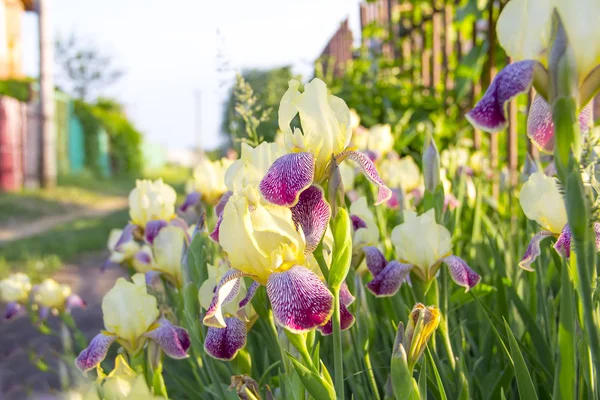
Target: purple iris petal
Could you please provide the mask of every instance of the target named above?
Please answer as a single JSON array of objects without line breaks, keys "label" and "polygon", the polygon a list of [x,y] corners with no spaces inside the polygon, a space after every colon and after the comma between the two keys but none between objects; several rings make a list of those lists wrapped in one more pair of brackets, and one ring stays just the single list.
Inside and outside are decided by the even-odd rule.
[{"label": "purple iris petal", "polygon": [[240,301],[239,306],[240,309],[245,307],[252,299],[257,290],[260,286],[259,282],[254,281],[248,289],[245,297]]},{"label": "purple iris petal", "polygon": [[570,258],[571,245],[572,235],[569,225],[567,223],[563,229],[556,242],[554,246],[555,250],[564,258]]},{"label": "purple iris petal", "polygon": [[246,340],[247,334],[244,322],[234,317],[225,318],[225,328],[209,327],[207,333],[204,343],[204,347],[208,354],[215,358],[222,360],[231,360],[237,355],[238,351],[246,345]]},{"label": "purple iris petal", "polygon": [[85,372],[96,367],[106,356],[110,346],[117,338],[117,336],[100,333],[93,338],[87,348],[81,351],[75,361],[76,367],[83,372]]},{"label": "purple iris petal", "polygon": [[219,242],[219,231],[220,225],[222,221],[222,215],[225,207],[229,199],[233,193],[232,191],[227,191],[221,198],[215,208],[215,213],[217,216],[217,221],[214,230],[209,235],[211,239],[217,243]]},{"label": "purple iris petal", "polygon": [[278,324],[295,333],[302,333],[322,325],[328,321],[333,311],[333,296],[326,286],[315,273],[302,266],[296,265],[284,272],[277,272],[270,275],[267,284],[267,293],[271,303],[274,316]]},{"label": "purple iris petal", "polygon": [[159,233],[161,229],[168,225],[167,221],[163,220],[152,220],[147,223],[145,227],[144,232],[146,242],[152,245],[154,240]]},{"label": "purple iris petal", "polygon": [[230,269],[225,274],[216,287],[213,298],[208,308],[205,316],[203,322],[205,325],[224,329],[225,325],[221,307],[234,299],[239,292],[241,284],[240,278],[244,276],[243,272],[234,269]]},{"label": "purple iris petal", "polygon": [[38,312],[38,316],[40,320],[46,320],[48,317],[50,313],[51,309],[48,307],[43,307],[43,306],[39,308]]},{"label": "purple iris petal", "polygon": [[448,266],[452,279],[459,285],[465,287],[465,292],[478,284],[481,279],[479,275],[468,266],[466,262],[457,256],[452,255],[443,259],[443,262]]},{"label": "purple iris petal", "polygon": [[86,308],[87,304],[86,303],[81,297],[76,294],[72,294],[67,297],[65,301],[66,307],[65,307],[67,312],[69,312],[75,308],[79,308],[82,309]]},{"label": "purple iris petal", "polygon": [[484,95],[475,106],[466,116],[470,123],[477,128],[490,133],[500,131],[507,126],[507,104],[511,99],[520,94],[528,91],[533,83],[534,69],[538,62],[531,60],[525,60],[510,64],[500,71],[496,76]]},{"label": "purple iris petal", "polygon": [[[344,282],[341,287],[340,292],[340,324],[341,330],[345,330],[350,328],[354,323],[355,319],[351,312],[347,308],[350,304],[354,302],[355,298],[349,291],[346,283]],[[328,322],[324,325],[317,328],[323,335],[329,335],[333,333],[332,326],[333,328],[332,318],[330,318]]]},{"label": "purple iris petal", "polygon": [[366,263],[369,270],[374,277],[381,273],[387,264],[387,260],[381,251],[377,247],[371,246],[365,246],[362,251],[365,253]]},{"label": "purple iris petal", "polygon": [[373,162],[369,157],[362,153],[355,151],[345,151],[336,156],[338,163],[347,158],[355,162],[361,169],[368,179],[379,187],[378,192],[378,197],[375,205],[381,204],[391,198],[392,194],[391,190],[386,186],[380,177],[378,172]]},{"label": "purple iris petal", "polygon": [[114,246],[114,250],[118,252],[121,251],[121,246],[135,239],[135,234],[138,234],[140,231],[140,227],[136,225],[132,224],[128,224],[124,228],[120,237]]},{"label": "purple iris petal", "polygon": [[540,247],[540,243],[545,237],[553,236],[552,232],[546,230],[542,230],[535,235],[530,242],[526,250],[525,254],[519,263],[520,267],[528,271],[533,271],[531,265],[535,260],[541,253]]},{"label": "purple iris petal", "polygon": [[306,242],[305,253],[312,253],[317,247],[327,228],[331,214],[331,209],[324,197],[324,192],[320,187],[313,185],[308,188],[301,193],[297,204],[291,208],[292,218],[296,226],[300,225],[304,234]]},{"label": "purple iris petal", "polygon": [[159,320],[159,326],[156,328],[144,334],[144,336],[154,340],[169,357],[176,359],[180,359],[188,357],[187,352],[191,343],[187,330],[183,328],[174,325],[169,321],[163,318]]},{"label": "purple iris petal", "polygon": [[[530,138],[537,146],[541,150],[548,153],[552,153],[554,149],[554,125],[552,119],[552,111],[550,105],[541,96],[537,95],[532,102],[531,108],[528,114],[527,125],[527,133]],[[579,115],[579,122],[582,133],[589,128],[592,115],[592,103],[588,103],[581,111]]]},{"label": "purple iris petal", "polygon": [[350,216],[351,220],[353,229],[355,231],[361,228],[366,228],[367,226],[366,222],[356,215],[352,215]]},{"label": "purple iris petal", "polygon": [[260,183],[259,187],[261,193],[267,201],[279,205],[290,207],[295,205],[299,200],[300,193],[310,186],[313,182],[315,169],[315,159],[313,154],[309,152],[299,152],[285,155],[279,158],[273,163]]},{"label": "purple iris petal", "polygon": [[155,282],[157,282],[159,277],[161,276],[161,272],[157,271],[149,271],[145,273],[145,279],[146,285],[151,286],[153,286]]},{"label": "purple iris petal", "polygon": [[8,320],[13,318],[19,314],[23,311],[23,307],[17,302],[11,302],[6,305],[5,313],[4,317]]},{"label": "purple iris petal", "polygon": [[191,237],[189,234],[189,226],[187,222],[183,219],[179,217],[176,217],[169,222],[169,225],[177,227],[183,230],[183,231],[186,235],[186,237],[188,240],[188,242],[191,241]]},{"label": "purple iris petal", "polygon": [[387,297],[392,296],[397,293],[401,285],[406,279],[410,272],[413,266],[409,264],[404,264],[392,259],[378,275],[374,275],[374,279],[367,283],[367,289],[373,293],[376,297]]},{"label": "purple iris petal", "polygon": [[147,251],[141,250],[137,252],[136,252],[134,256],[135,261],[141,264],[146,265],[150,265],[152,262],[152,254]]},{"label": "purple iris petal", "polygon": [[183,204],[179,207],[182,212],[185,212],[191,207],[195,206],[200,201],[200,197],[201,197],[200,193],[196,191],[195,191],[188,193],[185,199]]}]

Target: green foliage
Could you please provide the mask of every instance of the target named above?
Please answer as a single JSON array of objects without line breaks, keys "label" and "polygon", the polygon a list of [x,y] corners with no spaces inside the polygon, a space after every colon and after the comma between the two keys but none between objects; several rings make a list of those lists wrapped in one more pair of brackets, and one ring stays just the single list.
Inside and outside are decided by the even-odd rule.
[{"label": "green foliage", "polygon": [[24,79],[16,79],[0,80],[0,95],[12,97],[16,98],[20,101],[25,102],[29,101],[31,94],[31,84],[36,81],[31,78],[26,78]]},{"label": "green foliage", "polygon": [[[221,129],[222,133],[227,136],[229,145],[233,145],[234,140],[249,136],[247,133],[249,129],[255,129],[257,136],[262,138],[266,141],[272,142],[278,129],[277,111],[281,97],[287,89],[289,80],[294,78],[290,67],[282,67],[269,70],[254,69],[243,71],[241,75],[242,82],[238,79],[238,83],[232,87],[227,100],[225,104]],[[260,124],[255,122],[260,119]]]}]

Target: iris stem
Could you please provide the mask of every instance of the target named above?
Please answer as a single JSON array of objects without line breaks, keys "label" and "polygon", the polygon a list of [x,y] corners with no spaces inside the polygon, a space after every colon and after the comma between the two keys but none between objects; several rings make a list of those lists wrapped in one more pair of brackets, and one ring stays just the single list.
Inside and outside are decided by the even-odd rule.
[{"label": "iris stem", "polygon": [[335,382],[334,380],[336,394],[339,399],[345,399],[344,392],[343,356],[342,352],[341,329],[340,298],[340,287],[333,288],[334,300],[334,311],[332,319],[333,331],[333,340],[334,364]]}]

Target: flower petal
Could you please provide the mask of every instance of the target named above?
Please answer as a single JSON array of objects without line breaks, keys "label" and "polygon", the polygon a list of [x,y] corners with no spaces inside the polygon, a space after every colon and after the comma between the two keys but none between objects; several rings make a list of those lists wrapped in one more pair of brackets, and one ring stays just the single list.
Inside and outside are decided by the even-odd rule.
[{"label": "flower petal", "polygon": [[376,297],[387,297],[392,296],[397,293],[401,285],[406,279],[410,272],[413,266],[409,264],[404,264],[392,259],[380,273],[374,276],[374,279],[367,283],[367,289],[373,293]]},{"label": "flower petal", "polygon": [[554,246],[555,250],[564,258],[569,258],[571,249],[572,234],[569,225],[565,225],[563,229]]},{"label": "flower petal", "polygon": [[354,302],[355,301],[355,297],[353,296],[349,290],[347,285],[344,281],[341,286],[340,293],[340,300],[342,305],[348,306]]},{"label": "flower petal", "polygon": [[519,267],[520,267],[528,271],[533,271],[531,265],[535,260],[541,253],[540,248],[540,242],[547,237],[553,236],[552,232],[546,230],[542,230],[535,235],[530,242],[526,250],[525,254],[519,263]]},{"label": "flower petal", "polygon": [[121,235],[117,241],[114,246],[114,251],[120,252],[122,246],[129,242],[134,240],[136,234],[139,234],[140,230],[139,226],[129,223],[131,224],[126,225],[122,231]]},{"label": "flower petal", "polygon": [[245,306],[249,304],[256,292],[260,285],[258,282],[254,281],[247,290],[246,296],[240,301],[239,306],[240,309],[245,307]]},{"label": "flower petal", "polygon": [[87,305],[85,301],[79,296],[76,294],[71,294],[66,298],[65,303],[67,312],[69,312],[73,309],[76,308],[85,309]]},{"label": "flower petal", "polygon": [[361,228],[367,228],[367,225],[365,221],[358,216],[353,214],[350,216],[353,228],[354,232],[355,231]]},{"label": "flower petal", "polygon": [[261,193],[265,199],[274,204],[290,207],[295,205],[299,200],[300,193],[310,186],[313,182],[315,169],[315,159],[313,154],[309,152],[299,152],[285,155],[279,158],[273,163],[260,183],[259,187]]},{"label": "flower petal", "polygon": [[313,185],[308,188],[301,193],[297,204],[291,208],[292,218],[295,224],[301,226],[306,240],[306,244],[305,253],[312,253],[317,247],[327,228],[331,214],[331,209],[324,197],[324,192],[320,187]]},{"label": "flower petal", "polygon": [[279,325],[295,333],[302,333],[322,325],[328,321],[333,311],[333,295],[315,273],[303,266],[296,265],[284,272],[277,272],[270,275],[267,284],[267,293],[271,303],[275,319]]},{"label": "flower petal", "polygon": [[[354,323],[355,319],[351,312],[348,310],[347,306],[354,302],[355,298],[350,292],[346,283],[344,282],[341,287],[340,292],[340,322],[341,330],[345,330],[350,328]],[[332,334],[332,318],[330,318],[328,322],[324,325],[317,328],[323,335],[328,335]]]},{"label": "flower petal", "polygon": [[157,236],[161,229],[168,225],[167,221],[163,220],[152,220],[147,223],[144,230],[144,234],[146,242],[152,245],[156,236]]},{"label": "flower petal", "polygon": [[180,207],[180,211],[185,212],[191,207],[192,207],[199,203],[200,199],[201,196],[199,192],[195,191],[188,193],[185,199],[183,204]]},{"label": "flower petal", "polygon": [[229,199],[233,195],[233,191],[227,191],[221,198],[218,203],[215,207],[215,213],[217,216],[217,221],[214,230],[209,234],[210,238],[217,243],[219,243],[219,231],[220,227],[223,217],[223,212],[226,205]]},{"label": "flower petal", "polygon": [[204,343],[204,347],[208,354],[217,359],[224,360],[232,360],[237,355],[238,351],[246,345],[247,332],[244,322],[234,317],[229,317],[224,320],[225,324],[224,328],[209,327],[207,333]]},{"label": "flower petal", "polygon": [[386,186],[380,177],[378,172],[372,160],[366,155],[357,151],[346,151],[336,155],[336,160],[338,160],[338,165],[343,159],[347,158],[355,162],[361,169],[368,179],[379,187],[377,200],[374,205],[378,205],[390,199],[392,195],[392,191]]},{"label": "flower petal", "polygon": [[[554,149],[554,126],[552,118],[552,111],[550,105],[545,101],[543,97],[536,95],[532,103],[531,108],[528,114],[527,123],[527,133],[530,139],[535,143],[539,150],[548,153],[552,153]],[[589,127],[592,116],[592,103],[590,102],[582,109],[579,115],[579,120],[580,128],[582,132],[586,131]]]},{"label": "flower petal", "polygon": [[203,321],[204,325],[220,328],[225,328],[225,321],[223,316],[221,307],[234,299],[239,292],[241,284],[240,278],[244,276],[243,272],[233,269],[229,269],[224,275],[216,287],[213,298],[205,315]]},{"label": "flower petal", "polygon": [[371,246],[365,246],[362,251],[365,253],[366,263],[369,270],[374,277],[380,274],[382,270],[386,267],[387,261],[385,257],[381,251],[377,247]]},{"label": "flower petal", "polygon": [[80,371],[85,372],[96,367],[99,363],[103,361],[106,356],[110,346],[117,338],[117,336],[100,333],[93,338],[87,348],[81,351],[75,361],[75,365]]},{"label": "flower petal", "polygon": [[159,320],[159,326],[156,328],[144,334],[144,336],[153,340],[157,343],[168,356],[175,359],[180,359],[188,357],[187,352],[191,344],[191,342],[187,330],[181,327],[173,325],[171,322],[164,318]]},{"label": "flower petal", "polygon": [[466,262],[457,256],[452,255],[447,257],[442,260],[448,267],[451,274],[453,280],[459,285],[465,287],[465,292],[478,284],[481,279],[479,275],[468,266]]},{"label": "flower petal", "polygon": [[6,306],[4,318],[7,320],[11,319],[17,315],[24,311],[22,306],[17,302],[9,302]]},{"label": "flower petal", "polygon": [[472,125],[481,130],[492,133],[500,131],[507,126],[507,103],[516,96],[529,90],[533,82],[534,68],[538,62],[531,60],[525,60],[510,64],[500,71],[496,76],[484,95],[475,106],[472,110],[467,113],[466,117]]}]

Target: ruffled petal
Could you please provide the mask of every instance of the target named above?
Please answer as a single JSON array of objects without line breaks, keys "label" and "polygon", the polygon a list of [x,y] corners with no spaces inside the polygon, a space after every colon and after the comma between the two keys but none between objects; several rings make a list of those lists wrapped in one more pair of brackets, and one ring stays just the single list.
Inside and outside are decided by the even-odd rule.
[{"label": "ruffled petal", "polygon": [[159,320],[158,327],[144,334],[144,336],[155,341],[169,357],[176,359],[180,359],[188,357],[187,352],[191,344],[190,338],[186,329],[174,325],[169,321],[163,318]]},{"label": "ruffled petal", "polygon": [[245,307],[245,306],[249,304],[256,292],[260,285],[258,282],[254,281],[247,290],[246,296],[240,301],[239,306],[240,309]]},{"label": "ruffled petal", "polygon": [[466,262],[457,256],[452,255],[443,259],[443,261],[448,267],[451,274],[452,279],[459,285],[465,287],[465,292],[478,284],[481,279],[479,275],[468,266]]},{"label": "ruffled petal", "polygon": [[496,76],[484,95],[475,106],[472,110],[467,113],[466,117],[472,125],[481,130],[491,133],[501,131],[507,126],[507,104],[511,99],[520,94],[528,91],[532,87],[535,65],[540,65],[537,61],[531,60],[525,60],[510,64],[500,71]]},{"label": "ruffled petal", "polygon": [[382,204],[391,198],[392,192],[384,183],[380,177],[378,172],[373,162],[369,157],[362,153],[357,151],[344,151],[336,156],[336,160],[338,164],[342,161],[347,158],[353,161],[357,164],[368,179],[379,187],[377,200],[374,205]]},{"label": "ruffled petal", "polygon": [[11,302],[6,305],[5,314],[4,316],[6,320],[12,319],[23,311],[24,311],[23,307],[17,302]]},{"label": "ruffled petal", "polygon": [[163,220],[152,220],[147,223],[144,230],[144,234],[146,242],[152,245],[156,236],[157,236],[161,229],[168,225],[167,221]]},{"label": "ruffled petal", "polygon": [[130,224],[126,225],[122,231],[121,235],[117,241],[114,246],[114,251],[120,252],[122,249],[120,247],[131,241],[135,240],[135,235],[140,233],[140,227],[134,224]]},{"label": "ruffled petal", "polygon": [[215,208],[215,213],[217,216],[217,221],[214,229],[209,235],[211,239],[217,243],[219,243],[219,231],[220,227],[223,217],[223,212],[226,205],[229,199],[233,195],[233,191],[227,191],[221,198]]},{"label": "ruffled petal", "polygon": [[565,225],[554,246],[555,250],[564,258],[569,258],[571,249],[572,234],[569,226]]},{"label": "ruffled petal", "polygon": [[[527,123],[527,133],[530,139],[535,143],[539,150],[548,153],[552,153],[554,149],[554,126],[552,118],[552,111],[550,106],[543,98],[537,94],[532,103],[531,108],[528,114]],[[592,116],[592,103],[588,103],[580,112],[579,117],[580,130],[583,132],[589,128]]]},{"label": "ruffled petal", "polygon": [[217,359],[228,361],[233,359],[237,354],[246,344],[247,333],[244,322],[234,317],[229,317],[224,320],[225,324],[224,328],[209,327],[207,333],[204,343],[204,347],[208,354]]},{"label": "ruffled petal", "polygon": [[520,267],[528,271],[533,271],[531,265],[535,260],[541,253],[540,246],[540,242],[547,237],[553,236],[552,232],[546,230],[542,230],[535,235],[530,242],[526,250],[525,254],[519,263]]},{"label": "ruffled petal", "polygon": [[180,211],[185,212],[191,207],[192,207],[199,203],[200,199],[201,196],[199,192],[195,191],[188,193],[187,195],[184,201],[184,202],[180,207]]},{"label": "ruffled petal", "polygon": [[93,338],[87,348],[81,351],[75,361],[75,365],[80,371],[85,372],[94,368],[101,362],[103,361],[106,356],[110,346],[117,338],[116,336],[103,333],[100,333]]},{"label": "ruffled petal", "polygon": [[333,311],[333,296],[326,286],[315,273],[305,267],[297,265],[284,272],[277,272],[270,275],[267,284],[267,293],[271,303],[274,316],[279,325],[295,333],[302,333],[322,325],[328,321]]},{"label": "ruffled petal", "polygon": [[279,205],[289,207],[296,205],[302,192],[312,184],[314,178],[315,166],[315,159],[313,154],[309,152],[299,152],[285,155],[279,158],[273,163],[260,183],[259,187],[261,193],[267,201]]},{"label": "ruffled petal", "polygon": [[[350,304],[354,302],[355,298],[350,292],[348,288],[346,283],[344,282],[341,287],[340,292],[340,322],[341,330],[345,330],[350,328],[354,323],[355,319],[351,312],[347,308]],[[333,328],[332,318],[330,318],[328,322],[324,325],[317,328],[323,335],[329,335],[333,332],[332,328]]]},{"label": "ruffled petal", "polygon": [[331,214],[331,209],[324,197],[324,192],[320,187],[313,185],[308,188],[301,193],[297,204],[291,208],[292,218],[296,226],[300,226],[305,237],[306,243],[305,253],[312,253],[317,247],[327,228]]},{"label": "ruffled petal", "polygon": [[371,246],[365,246],[363,249],[367,266],[373,277],[375,277],[380,274],[382,270],[386,267],[387,261],[385,257],[381,251],[377,247]]},{"label": "ruffled petal", "polygon": [[225,322],[221,307],[233,300],[239,292],[241,284],[240,278],[244,277],[244,273],[238,270],[230,269],[224,275],[216,287],[213,298],[205,315],[203,321],[204,325],[220,328],[225,328]]},{"label": "ruffled petal", "polygon": [[376,297],[387,297],[392,296],[397,293],[401,285],[406,279],[408,277],[413,266],[409,264],[404,264],[392,259],[379,274],[374,275],[374,279],[367,283],[367,289],[373,293]]}]

